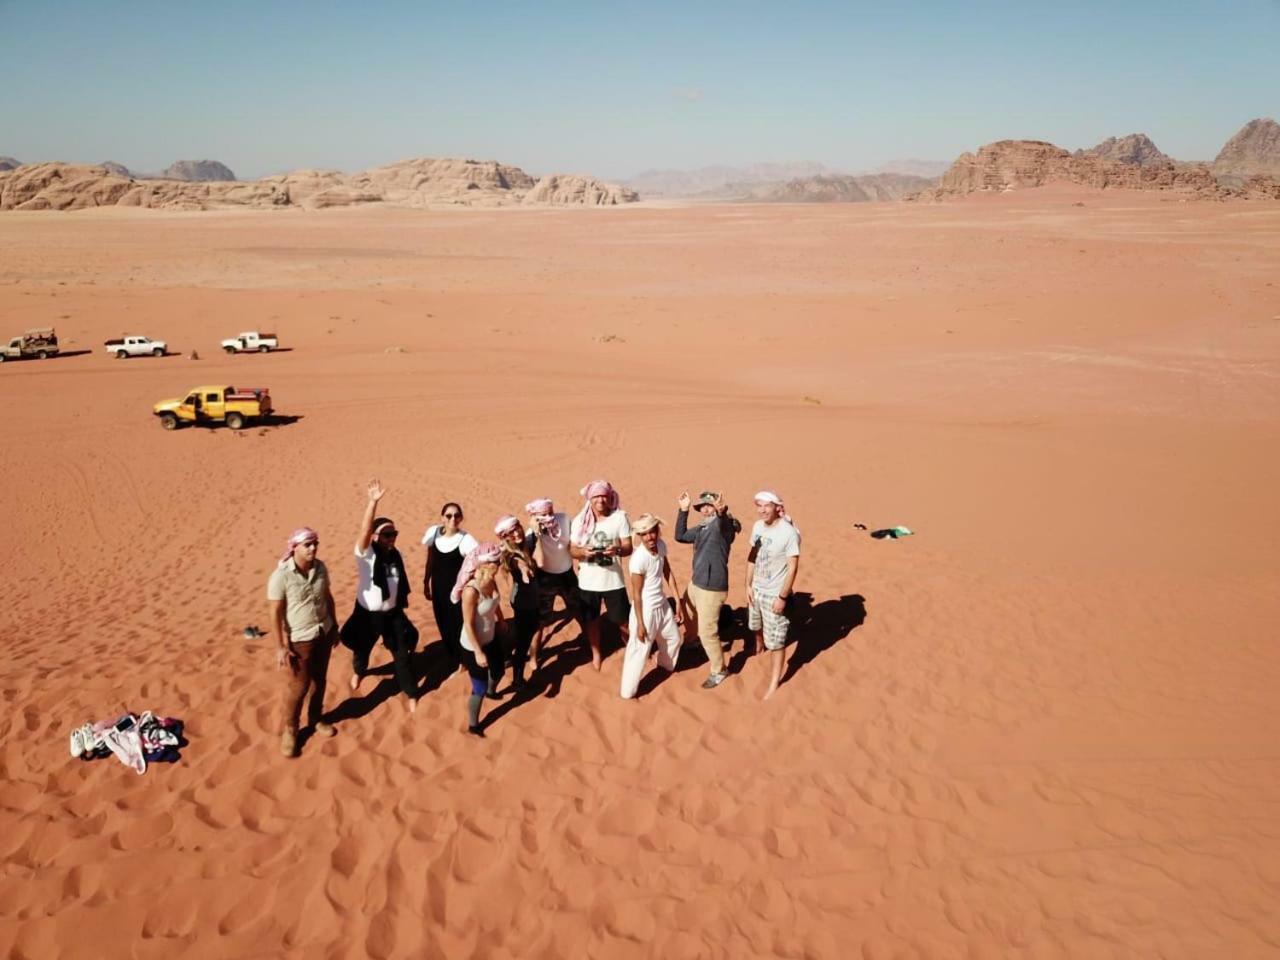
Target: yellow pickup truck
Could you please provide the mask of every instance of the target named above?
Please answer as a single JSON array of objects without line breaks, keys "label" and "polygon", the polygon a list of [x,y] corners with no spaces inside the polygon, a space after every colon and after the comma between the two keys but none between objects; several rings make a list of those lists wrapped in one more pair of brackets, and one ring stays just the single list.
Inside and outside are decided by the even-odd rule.
[{"label": "yellow pickup truck", "polygon": [[212,424],[225,422],[232,430],[239,430],[252,422],[269,416],[273,411],[268,388],[239,389],[232,386],[209,385],[192,388],[185,397],[162,400],[154,405],[153,411],[164,429],[172,430],[184,423]]}]

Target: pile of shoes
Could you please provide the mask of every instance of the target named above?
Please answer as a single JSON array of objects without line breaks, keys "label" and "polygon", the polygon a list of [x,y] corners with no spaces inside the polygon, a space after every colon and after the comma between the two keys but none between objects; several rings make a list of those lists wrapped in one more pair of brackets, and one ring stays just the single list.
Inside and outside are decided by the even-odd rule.
[{"label": "pile of shoes", "polygon": [[70,752],[72,757],[87,760],[114,755],[125,765],[140,775],[144,773],[149,762],[176,762],[180,757],[180,749],[188,744],[183,735],[183,723],[178,719],[154,716],[149,710],[138,716],[127,713],[115,719],[85,724],[73,730],[70,735]]}]

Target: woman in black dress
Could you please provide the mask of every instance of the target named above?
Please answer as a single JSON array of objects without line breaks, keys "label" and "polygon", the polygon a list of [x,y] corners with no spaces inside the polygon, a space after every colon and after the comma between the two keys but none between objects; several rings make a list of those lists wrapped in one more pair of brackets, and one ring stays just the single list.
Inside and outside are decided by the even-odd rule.
[{"label": "woman in black dress", "polygon": [[463,519],[463,511],[460,505],[450,501],[441,508],[441,522],[428,528],[421,540],[428,550],[424,578],[424,595],[431,601],[437,626],[451,660],[456,664],[462,661],[462,649],[460,638],[463,623],[462,611],[459,605],[451,601],[450,596],[466,555],[476,548],[477,540],[459,526]]}]

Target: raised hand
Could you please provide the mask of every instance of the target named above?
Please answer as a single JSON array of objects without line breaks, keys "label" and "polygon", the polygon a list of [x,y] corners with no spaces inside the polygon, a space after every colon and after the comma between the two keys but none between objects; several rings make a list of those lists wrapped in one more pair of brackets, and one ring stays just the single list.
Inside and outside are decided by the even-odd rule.
[{"label": "raised hand", "polygon": [[677,502],[680,510],[685,511],[689,511],[691,500],[688,491],[684,491],[680,495]]},{"label": "raised hand", "polygon": [[717,493],[714,502],[714,508],[718,516],[724,516],[728,509],[728,505],[724,501],[722,494]]},{"label": "raised hand", "polygon": [[367,492],[370,502],[375,503],[379,502],[385,495],[387,491],[377,478],[373,478],[368,481],[367,488]]}]

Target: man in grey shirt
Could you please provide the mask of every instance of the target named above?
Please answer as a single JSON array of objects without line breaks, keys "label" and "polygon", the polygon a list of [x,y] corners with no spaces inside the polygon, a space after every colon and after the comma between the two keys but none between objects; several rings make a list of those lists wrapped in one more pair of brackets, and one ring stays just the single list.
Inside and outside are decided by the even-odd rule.
[{"label": "man in grey shirt", "polygon": [[686,597],[693,609],[699,638],[708,657],[710,674],[701,686],[705,689],[711,689],[719,685],[727,676],[718,628],[720,612],[728,594],[728,560],[733,540],[741,529],[739,521],[731,515],[720,494],[703,490],[694,506],[702,520],[692,528],[687,527],[691,501],[687,490],[679,496],[675,537],[678,542],[695,544],[692,571]]}]

